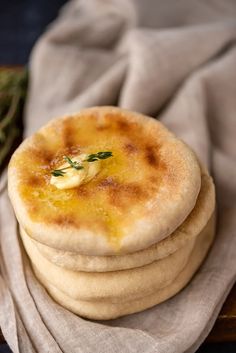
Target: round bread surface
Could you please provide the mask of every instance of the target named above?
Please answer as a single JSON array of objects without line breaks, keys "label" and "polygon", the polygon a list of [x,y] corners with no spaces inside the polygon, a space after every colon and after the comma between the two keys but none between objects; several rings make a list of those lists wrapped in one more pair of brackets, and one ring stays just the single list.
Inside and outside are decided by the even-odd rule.
[{"label": "round bread surface", "polygon": [[206,226],[197,238],[196,244],[193,249],[188,261],[186,265],[174,280],[166,286],[147,295],[136,299],[132,299],[125,302],[113,303],[109,300],[105,301],[90,301],[76,300],[71,297],[60,290],[46,280],[43,274],[37,272],[37,276],[43,285],[45,286],[52,298],[61,305],[71,311],[86,318],[97,320],[103,320],[114,319],[129,314],[135,313],[144,310],[164,301],[176,294],[188,283],[204,259],[214,238],[215,228],[215,221],[213,216]]},{"label": "round bread surface", "polygon": [[[185,219],[195,206],[201,183],[200,169],[194,153],[155,119],[114,107],[96,107],[83,110],[76,114],[53,120],[32,136],[24,141],[14,154],[9,165],[9,194],[19,222],[30,236],[40,242],[52,247],[88,255],[113,255],[131,253],[146,248],[170,235]],[[92,154],[101,151],[112,151],[113,157],[103,160],[100,172],[87,183],[71,189],[61,190],[50,184],[51,172],[62,164],[65,155],[71,158],[81,153]]]},{"label": "round bread surface", "polygon": [[[188,242],[195,238],[204,227],[213,213],[215,206],[215,191],[213,182],[207,171],[202,168],[201,184],[201,188],[195,207],[183,223],[168,237],[146,249],[129,254],[108,256],[92,256],[82,255],[76,252],[65,251],[49,247],[31,238],[39,251],[45,257],[51,262],[59,266],[75,271],[102,272],[122,270],[131,268],[140,267],[165,257],[171,254],[183,246]],[[21,233],[23,233],[27,236],[26,232],[21,227]]]}]

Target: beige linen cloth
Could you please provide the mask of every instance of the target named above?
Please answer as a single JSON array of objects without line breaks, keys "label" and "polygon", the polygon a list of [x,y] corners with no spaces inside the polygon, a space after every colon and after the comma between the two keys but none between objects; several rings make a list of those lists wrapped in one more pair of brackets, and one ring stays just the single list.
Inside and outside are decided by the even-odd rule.
[{"label": "beige linen cloth", "polygon": [[111,353],[170,353],[195,352],[210,331],[223,303],[235,280],[236,274],[236,44],[236,2],[232,0],[167,1],[89,0],[83,1],[73,0],[65,6],[57,19],[40,39],[33,51],[30,62],[31,76],[30,89],[26,112],[26,135],[31,133],[55,116],[76,111],[83,107],[95,105],[116,105],[152,115],[162,121],[181,138],[191,145],[201,160],[209,166],[216,183],[218,203],[218,221],[216,241],[207,259],[189,285],[173,298],[146,311],[108,322],[94,322],[85,320],[64,309],[53,301],[35,278],[18,240],[17,224],[7,197],[4,176],[1,180],[0,217],[1,265],[0,288],[0,325],[6,339],[14,353],[22,352]]}]

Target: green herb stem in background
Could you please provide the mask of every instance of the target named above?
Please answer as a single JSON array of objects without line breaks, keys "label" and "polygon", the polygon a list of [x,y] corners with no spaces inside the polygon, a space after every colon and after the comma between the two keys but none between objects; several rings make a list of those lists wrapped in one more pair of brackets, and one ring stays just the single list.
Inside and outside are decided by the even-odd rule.
[{"label": "green herb stem in background", "polygon": [[0,69],[0,168],[11,149],[16,138],[19,134],[19,120],[20,120],[26,95],[27,85],[27,73],[25,70],[7,69]]}]

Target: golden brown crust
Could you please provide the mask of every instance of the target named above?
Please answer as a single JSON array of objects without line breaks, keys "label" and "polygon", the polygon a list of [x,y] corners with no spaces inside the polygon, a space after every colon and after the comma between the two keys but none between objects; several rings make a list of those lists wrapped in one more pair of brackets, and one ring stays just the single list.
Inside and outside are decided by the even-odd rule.
[{"label": "golden brown crust", "polygon": [[[139,114],[112,107],[97,107],[84,110],[77,114],[53,120],[36,134],[24,141],[12,157],[9,167],[9,193],[19,221],[31,236],[43,243],[63,249],[76,250],[89,254],[111,255],[118,252],[127,253],[146,247],[162,239],[172,232],[186,217],[194,207],[200,187],[200,170],[194,154],[180,141],[157,121]],[[93,153],[100,150],[112,150],[114,157],[103,161],[102,171],[90,182],[80,187],[68,190],[58,190],[49,183],[51,170],[61,164],[64,155],[74,156],[80,152]]]},{"label": "golden brown crust", "polygon": [[[165,257],[171,254],[183,246],[190,241],[195,241],[195,238],[204,227],[206,223],[213,214],[215,207],[215,191],[212,179],[204,168],[202,166],[201,188],[195,207],[185,220],[171,235],[159,242],[145,249],[129,254],[115,256],[90,256],[82,255],[76,252],[70,252],[52,248],[47,246],[32,239],[37,248],[41,253],[45,257],[51,262],[57,265],[73,271],[100,272],[114,271],[128,269],[143,266]],[[25,232],[21,227],[21,232],[27,237]]]}]

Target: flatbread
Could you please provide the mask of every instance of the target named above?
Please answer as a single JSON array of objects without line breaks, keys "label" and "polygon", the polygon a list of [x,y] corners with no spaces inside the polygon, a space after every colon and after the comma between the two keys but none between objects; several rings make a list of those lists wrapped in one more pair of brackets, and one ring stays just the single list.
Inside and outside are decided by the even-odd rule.
[{"label": "flatbread", "polygon": [[37,273],[37,277],[38,277],[54,300],[67,309],[85,318],[97,320],[103,320],[114,319],[126,315],[142,311],[166,300],[177,293],[186,286],[203,261],[212,243],[215,232],[215,224],[213,216],[197,239],[196,244],[192,252],[188,262],[184,268],[172,282],[166,286],[146,296],[125,302],[116,303],[112,303],[109,301],[89,301],[75,300],[58,289],[46,280],[41,274]]},{"label": "flatbread", "polygon": [[[200,169],[195,155],[188,146],[179,140],[158,121],[140,114],[113,107],[96,107],[83,110],[76,114],[53,120],[21,144],[11,158],[8,176],[9,195],[19,222],[30,236],[37,241],[54,248],[89,255],[114,255],[130,253],[144,249],[160,241],[168,236],[184,221],[195,205],[201,184]],[[51,171],[61,165],[65,154],[72,158],[80,153],[95,153],[99,151],[112,151],[113,157],[102,161],[102,169],[90,182],[72,189],[60,190],[50,184]]]},{"label": "flatbread", "polygon": [[[182,247],[188,242],[197,236],[204,227],[213,213],[215,206],[215,191],[213,182],[207,171],[201,166],[202,171],[201,176],[201,189],[195,206],[193,210],[184,222],[168,237],[146,249],[134,253],[115,256],[88,256],[79,254],[75,252],[71,252],[55,249],[47,246],[34,240],[33,241],[40,253],[51,262],[57,265],[73,271],[101,272],[114,271],[140,267],[165,257],[173,253],[178,249]],[[20,230],[27,236],[26,232],[22,229]]]},{"label": "flatbread", "polygon": [[107,272],[93,272],[71,271],[55,265],[42,256],[35,245],[30,238],[21,233],[22,240],[27,253],[32,262],[32,266],[36,274],[40,271],[47,281],[74,299],[89,300],[109,300],[115,303],[135,299],[148,294],[165,286],[173,281],[173,280],[184,267],[188,260],[194,245],[194,240],[190,241],[184,246],[169,256],[145,266],[126,270]]}]

